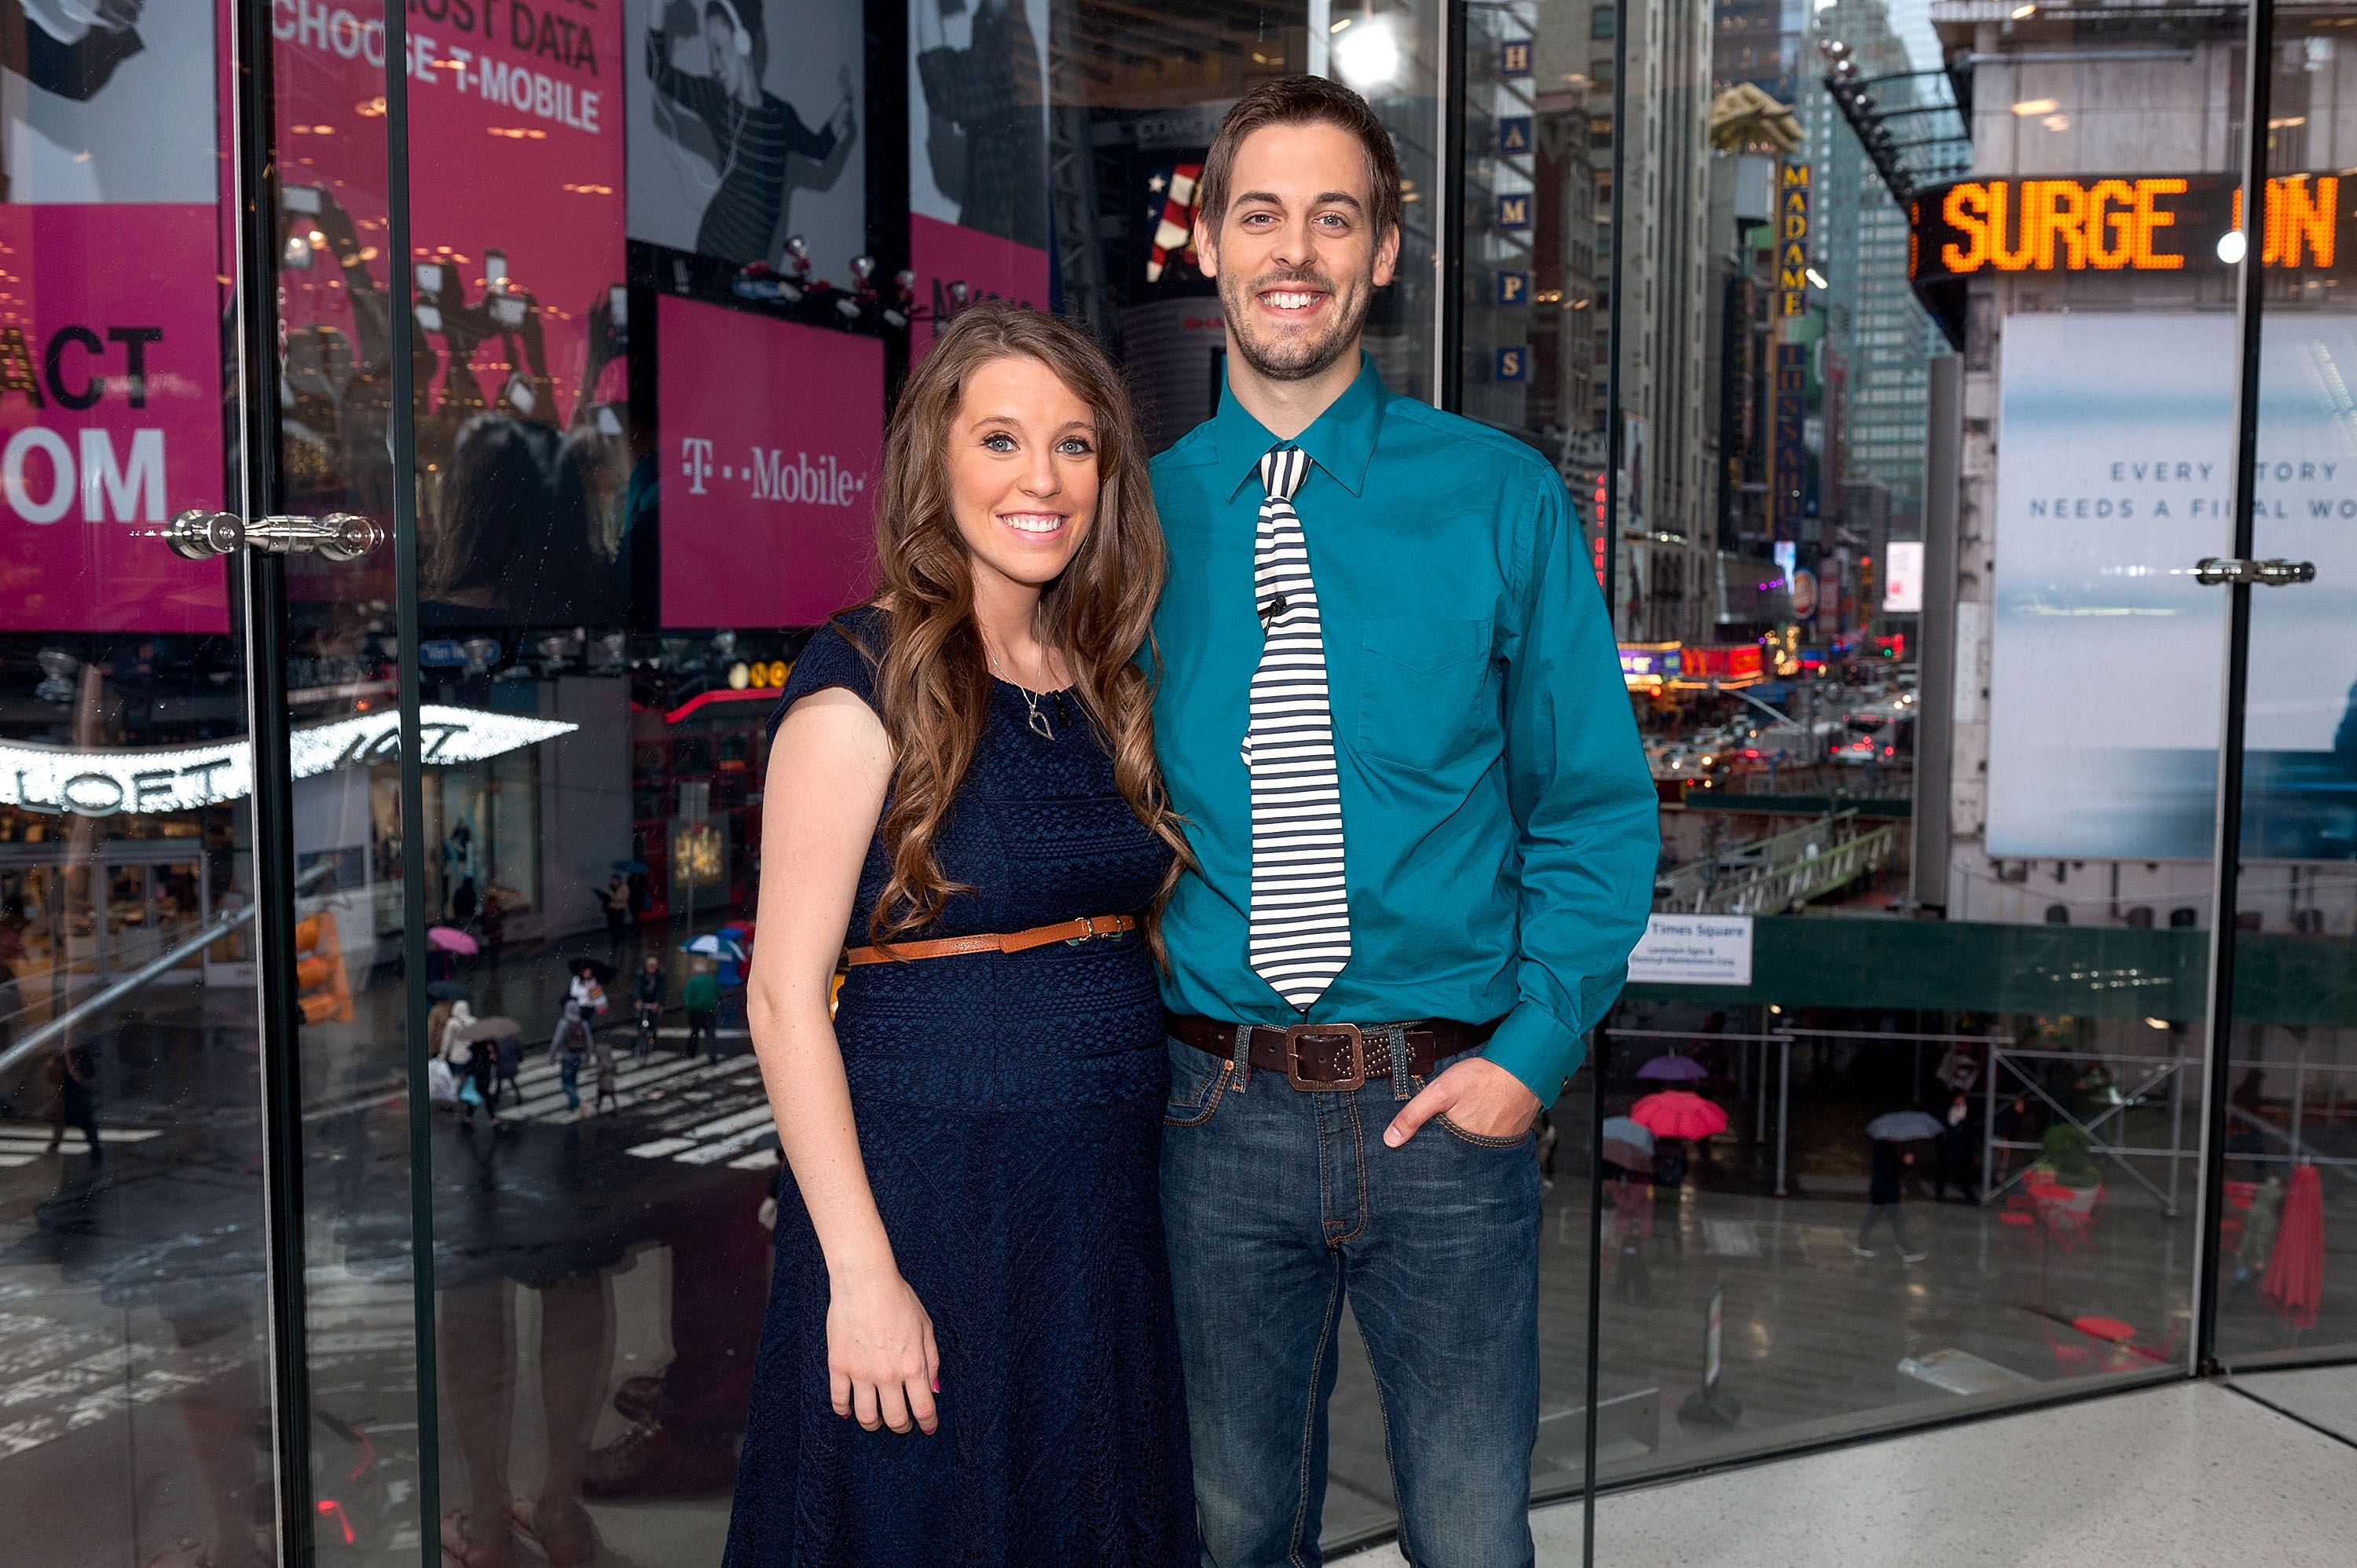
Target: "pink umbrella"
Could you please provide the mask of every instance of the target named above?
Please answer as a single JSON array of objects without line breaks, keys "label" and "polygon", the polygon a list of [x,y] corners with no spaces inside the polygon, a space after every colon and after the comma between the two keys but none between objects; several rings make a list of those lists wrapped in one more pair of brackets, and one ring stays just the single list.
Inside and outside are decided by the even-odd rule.
[{"label": "pink umbrella", "polygon": [[471,956],[479,952],[479,943],[475,938],[455,928],[445,925],[438,925],[428,929],[426,935],[428,945],[439,950],[462,955]]},{"label": "pink umbrella", "polygon": [[1723,1108],[1694,1093],[1683,1090],[1664,1090],[1640,1099],[1630,1111],[1631,1119],[1660,1136],[1693,1139],[1710,1136],[1725,1130],[1728,1120]]}]

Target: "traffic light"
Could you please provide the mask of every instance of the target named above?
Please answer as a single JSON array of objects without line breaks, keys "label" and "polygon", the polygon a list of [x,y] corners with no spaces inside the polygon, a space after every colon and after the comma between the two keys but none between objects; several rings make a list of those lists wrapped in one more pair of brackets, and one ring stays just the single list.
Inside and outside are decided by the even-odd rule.
[{"label": "traffic light", "polygon": [[298,1002],[305,1022],[314,1025],[324,1021],[352,1022],[354,1013],[336,918],[331,911],[323,910],[298,920],[296,929],[296,969]]}]

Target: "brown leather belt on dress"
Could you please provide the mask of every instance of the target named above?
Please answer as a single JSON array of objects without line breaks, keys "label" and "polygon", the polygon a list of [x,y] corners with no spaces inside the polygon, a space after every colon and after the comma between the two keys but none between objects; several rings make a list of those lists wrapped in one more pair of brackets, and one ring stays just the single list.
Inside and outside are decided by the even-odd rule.
[{"label": "brown leather belt on dress", "polygon": [[1060,942],[1075,945],[1092,940],[1119,936],[1136,929],[1138,919],[1127,914],[1082,918],[1011,933],[983,933],[961,937],[898,942],[886,946],[866,946],[845,950],[843,962],[845,967],[989,952],[1012,953]]},{"label": "brown leather belt on dress", "polygon": [[1200,1016],[1168,1014],[1165,1023],[1170,1037],[1224,1060],[1233,1060],[1238,1030],[1246,1033],[1247,1059],[1253,1068],[1283,1074],[1295,1089],[1320,1092],[1354,1090],[1370,1079],[1388,1078],[1392,1072],[1390,1030],[1395,1026],[1405,1032],[1409,1074],[1428,1078],[1441,1061],[1483,1046],[1498,1027],[1497,1021],[1480,1025],[1440,1019],[1413,1021],[1396,1025],[1315,1024],[1286,1026],[1239,1025]]}]

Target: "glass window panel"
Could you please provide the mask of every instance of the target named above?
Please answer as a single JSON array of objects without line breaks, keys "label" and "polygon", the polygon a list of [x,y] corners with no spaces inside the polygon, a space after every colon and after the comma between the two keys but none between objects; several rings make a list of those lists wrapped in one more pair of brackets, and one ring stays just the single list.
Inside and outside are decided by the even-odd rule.
[{"label": "glass window panel", "polygon": [[2252,588],[2233,1030],[2230,1041],[2219,1271],[2219,1357],[2233,1366],[2348,1357],[2357,1332],[2349,1300],[2350,1263],[2335,1227],[2350,1220],[2356,1187],[2357,1019],[2343,986],[2321,977],[2349,972],[2357,899],[2357,671],[2338,632],[2353,611],[2349,579],[2351,376],[2357,373],[2357,300],[2350,297],[2351,192],[2357,189],[2357,51],[2347,33],[2357,14],[2343,4],[2276,14],[2271,43],[2265,218],[2255,556],[2313,564],[2314,582]]},{"label": "glass window panel", "polygon": [[[1727,1127],[1699,1141],[1663,1139],[1654,1169],[1607,1168],[1602,1394],[1661,1399],[1659,1444],[1604,1471],[1629,1477],[2029,1397],[2064,1380],[2180,1368],[2190,1353],[2222,598],[2183,574],[2225,541],[2222,488],[2132,450],[2169,399],[2173,449],[2223,469],[2232,453],[2230,276],[2213,254],[2233,156],[2230,35],[2140,50],[2070,13],[2029,6],[1996,25],[1955,6],[1629,7],[1620,39],[1592,9],[1536,5],[1536,91],[1587,124],[1522,170],[1509,155],[1468,172],[1465,407],[1550,449],[1585,511],[1663,806],[1656,931],[1636,958],[1601,1090],[1608,1116],[1684,1085],[1726,1112]],[[1534,306],[1591,268],[1593,329],[1509,304],[1526,252]],[[1512,101],[1512,79],[1483,83],[1469,47],[1468,117]],[[1887,1113],[1921,1113],[1920,1139],[1875,1139],[1867,1128]],[[1469,11],[1471,27],[1518,27],[1512,6]]]}]

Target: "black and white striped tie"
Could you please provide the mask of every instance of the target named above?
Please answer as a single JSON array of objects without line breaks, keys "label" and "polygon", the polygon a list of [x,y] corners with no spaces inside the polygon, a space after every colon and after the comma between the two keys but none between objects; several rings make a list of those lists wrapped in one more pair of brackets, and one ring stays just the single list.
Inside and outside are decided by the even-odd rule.
[{"label": "black and white striped tie", "polygon": [[1252,682],[1244,757],[1251,772],[1253,844],[1249,949],[1251,965],[1293,1008],[1307,1012],[1346,965],[1351,953],[1343,837],[1321,620],[1303,531],[1291,499],[1311,467],[1307,452],[1282,444],[1263,456],[1257,468],[1267,495],[1259,510],[1254,563],[1255,593],[1266,640]]}]

